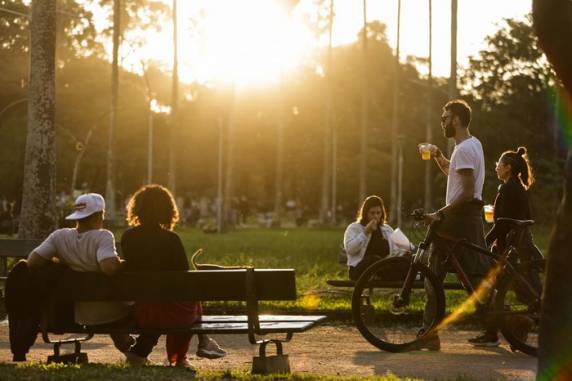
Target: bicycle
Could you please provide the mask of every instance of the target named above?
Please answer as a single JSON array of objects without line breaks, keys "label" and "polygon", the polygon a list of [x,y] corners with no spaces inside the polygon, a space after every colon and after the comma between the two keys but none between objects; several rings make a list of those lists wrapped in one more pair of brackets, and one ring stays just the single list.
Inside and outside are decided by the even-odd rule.
[{"label": "bicycle", "polygon": [[[445,254],[444,259],[449,267],[455,272],[460,283],[459,289],[464,289],[474,298],[475,287],[470,282],[456,255],[457,248],[464,247],[492,259],[498,275],[492,285],[487,314],[497,322],[502,333],[512,348],[533,356],[537,356],[541,290],[533,286],[525,277],[526,273],[540,272],[544,271],[544,259],[525,261],[520,259],[517,247],[526,228],[535,222],[531,220],[516,220],[501,217],[496,222],[510,224],[506,247],[502,253],[495,253],[461,239],[441,235],[436,232],[436,224],[430,224],[424,239],[419,245],[416,253],[409,258],[397,257],[383,259],[371,265],[356,282],[352,298],[352,314],[357,328],[367,341],[380,349],[391,352],[400,352],[419,348],[419,343],[438,328],[445,315],[445,298],[443,286],[423,261],[426,251],[437,236],[453,243],[451,249]],[[429,301],[436,307],[426,319],[432,322],[426,332],[419,331],[423,321],[423,305]],[[423,213],[417,210],[414,214],[416,219],[423,219]],[[455,288],[453,284],[444,284],[449,288]]]}]

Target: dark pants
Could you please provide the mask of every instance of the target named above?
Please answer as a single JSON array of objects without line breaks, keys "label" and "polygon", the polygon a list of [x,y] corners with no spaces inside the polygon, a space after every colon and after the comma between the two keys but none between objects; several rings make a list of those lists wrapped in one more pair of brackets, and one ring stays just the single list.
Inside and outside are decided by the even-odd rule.
[{"label": "dark pants", "polygon": [[[454,212],[449,213],[444,220],[435,227],[437,234],[441,234],[456,238],[462,238],[481,247],[486,247],[484,236],[482,200],[474,200],[459,206]],[[459,248],[455,252],[456,256],[474,288],[477,289],[489,271],[492,264],[491,259],[482,254],[465,249]],[[436,237],[428,250],[428,265],[442,285],[448,270],[444,262],[446,255],[451,249],[452,242],[441,238]],[[428,329],[435,312],[435,306],[429,297],[425,307],[423,328]],[[481,297],[477,305],[478,311],[485,310],[488,303],[489,295]],[[425,288],[428,295],[432,294],[433,290],[426,280]]]},{"label": "dark pants", "polygon": [[348,266],[349,278],[356,282],[366,269],[374,263],[382,259],[382,257],[374,255],[365,255],[361,261],[355,266]]}]

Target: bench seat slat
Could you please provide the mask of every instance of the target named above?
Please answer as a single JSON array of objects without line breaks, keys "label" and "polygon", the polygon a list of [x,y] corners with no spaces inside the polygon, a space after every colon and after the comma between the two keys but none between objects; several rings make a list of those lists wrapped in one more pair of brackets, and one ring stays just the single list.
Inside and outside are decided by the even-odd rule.
[{"label": "bench seat slat", "polygon": [[[355,287],[356,281],[341,279],[343,280],[336,279],[334,280],[327,280],[327,284],[336,287],[349,287],[347,288]],[[380,287],[397,288],[402,286],[403,282],[401,281],[375,281],[371,283],[376,287]],[[443,282],[443,288],[449,290],[464,290],[463,286],[459,283],[455,282]],[[413,283],[413,288],[418,289],[424,288],[424,282],[418,281]]]},{"label": "bench seat slat", "polygon": [[[85,328],[78,326],[64,329],[65,332],[69,334],[92,333],[97,334],[122,333],[139,334],[143,332],[148,333],[157,333],[161,334],[174,333],[210,333],[225,334],[248,333],[248,325],[245,320],[244,322],[203,322],[197,323],[188,328],[142,329],[130,327],[93,327]],[[272,321],[260,322],[260,334],[272,333],[303,332],[311,328],[319,322],[325,320],[327,316],[308,316],[312,320],[306,321]],[[57,329],[53,333],[59,333]]]},{"label": "bench seat slat", "polygon": [[[312,315],[308,316],[302,315],[259,315],[259,322],[300,322],[305,321],[314,322],[318,322],[323,320],[324,316],[318,315]],[[208,315],[202,317],[201,322],[204,323],[227,322],[247,322],[247,315]]]}]

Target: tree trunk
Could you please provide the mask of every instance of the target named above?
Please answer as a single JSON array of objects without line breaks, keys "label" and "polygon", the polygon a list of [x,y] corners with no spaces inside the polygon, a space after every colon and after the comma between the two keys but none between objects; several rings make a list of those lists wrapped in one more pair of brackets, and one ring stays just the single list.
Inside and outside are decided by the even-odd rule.
[{"label": "tree trunk", "polygon": [[[429,29],[428,33],[429,37],[428,46],[428,70],[426,104],[426,142],[432,143],[433,138],[432,133],[433,120],[432,115],[432,59],[432,0],[428,0],[428,19]],[[432,185],[433,181],[432,170],[433,163],[429,159],[425,164],[424,210],[429,213],[432,209]]]},{"label": "tree trunk", "polygon": [[391,139],[391,177],[390,200],[390,210],[389,217],[392,224],[401,225],[400,199],[402,195],[398,195],[398,178],[399,144],[398,140],[399,120],[399,81],[399,77],[400,70],[399,66],[400,46],[400,34],[401,12],[401,0],[397,0],[397,23],[396,46],[396,51],[394,59],[393,74],[393,103],[392,116]]},{"label": "tree trunk", "polygon": [[168,184],[172,194],[176,193],[176,152],[178,132],[178,102],[179,98],[178,91],[179,87],[178,70],[178,57],[177,24],[177,0],[173,0],[172,8],[173,32],[173,64],[172,83],[171,106],[170,146],[169,154]]},{"label": "tree trunk", "polygon": [[118,73],[119,75],[118,61],[121,27],[120,19],[121,9],[121,4],[120,0],[114,0],[113,29],[112,67],[111,90],[111,99],[110,122],[108,134],[107,169],[106,192],[106,215],[107,219],[113,222],[116,218],[116,212],[115,201],[116,197],[115,186],[115,157],[114,153],[115,139],[115,133],[117,126],[118,94]]},{"label": "tree trunk", "polygon": [[358,204],[361,204],[366,196],[367,188],[367,145],[368,123],[368,103],[369,99],[368,94],[368,88],[367,71],[368,67],[367,60],[367,4],[366,0],[363,0],[363,12],[362,61],[362,79],[361,110],[360,157],[360,166],[359,195]]},{"label": "tree trunk", "polygon": [[[569,152],[564,173],[565,178],[563,198],[558,211],[556,224],[549,246],[540,330],[539,346],[538,380],[572,380],[572,298],[572,283],[570,276],[572,272],[572,257],[569,252],[572,245],[572,157]],[[569,44],[572,39],[572,3],[568,0],[533,0],[533,17],[540,44],[564,85],[566,93],[562,101],[572,102],[572,51]]]},{"label": "tree trunk", "polygon": [[30,69],[28,119],[28,131],[26,144],[22,205],[20,214],[19,231],[19,239],[43,239],[56,227],[55,196],[55,178],[56,174],[55,159],[55,52],[56,30],[56,0],[33,0],[32,5],[32,16],[30,26]]}]

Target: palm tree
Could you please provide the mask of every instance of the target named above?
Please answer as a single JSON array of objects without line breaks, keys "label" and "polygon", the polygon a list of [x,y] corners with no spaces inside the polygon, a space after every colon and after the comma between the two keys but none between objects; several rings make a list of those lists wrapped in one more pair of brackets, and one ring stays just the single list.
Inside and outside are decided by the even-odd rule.
[{"label": "palm tree", "polygon": [[178,131],[178,89],[179,85],[178,72],[178,57],[177,24],[177,0],[173,0],[172,7],[173,37],[173,62],[172,85],[171,108],[171,117],[170,140],[169,158],[168,183],[170,189],[175,195],[176,189],[176,146]]},{"label": "palm tree", "polygon": [[362,56],[362,68],[363,74],[362,78],[361,121],[360,169],[359,182],[359,198],[358,203],[362,201],[365,198],[367,190],[367,145],[368,123],[368,103],[369,99],[368,94],[367,67],[368,69],[367,60],[367,1],[363,0],[363,13]]},{"label": "palm tree", "polygon": [[390,194],[391,198],[390,215],[391,221],[399,226],[401,223],[401,196],[399,190],[399,165],[398,165],[400,149],[399,150],[400,141],[398,141],[399,119],[399,67],[400,45],[400,33],[401,11],[401,0],[397,0],[397,28],[396,51],[393,69],[393,108],[392,112],[391,155],[391,187]]},{"label": "palm tree", "polygon": [[34,0],[31,5],[30,42],[30,66],[28,118],[27,124],[28,132],[26,142],[24,175],[22,204],[19,225],[19,239],[40,239],[46,237],[56,226],[55,199],[55,126],[54,122],[55,112],[55,52],[56,30],[56,0]]},{"label": "palm tree", "polygon": [[115,157],[114,153],[115,137],[115,132],[117,128],[117,122],[119,78],[119,72],[118,61],[121,27],[121,0],[114,0],[113,23],[112,67],[111,88],[111,100],[110,123],[108,135],[107,166],[106,197],[106,205],[107,219],[113,221],[116,219],[115,196]]},{"label": "palm tree", "polygon": [[[426,104],[427,108],[426,133],[426,142],[432,142],[432,114],[431,110],[432,106],[431,98],[432,90],[432,0],[428,0],[428,14],[429,32],[428,30],[429,38],[428,45],[429,49],[428,58],[428,67],[427,90]],[[430,160],[425,163],[425,184],[424,207],[425,211],[430,211],[432,208],[432,164]]]}]

